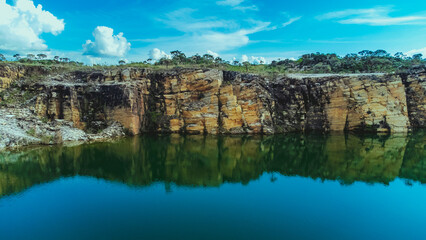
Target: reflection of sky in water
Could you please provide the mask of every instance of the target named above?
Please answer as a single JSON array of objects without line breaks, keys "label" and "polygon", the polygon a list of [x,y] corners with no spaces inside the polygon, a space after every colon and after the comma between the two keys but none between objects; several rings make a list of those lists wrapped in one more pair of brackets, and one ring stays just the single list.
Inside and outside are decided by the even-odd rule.
[{"label": "reflection of sky in water", "polygon": [[0,155],[0,189],[3,196],[0,200],[0,232],[3,239],[154,239],[309,239],[426,239],[426,233],[423,229],[426,218],[426,187],[419,182],[426,182],[426,159],[424,153],[425,134],[420,132],[409,136],[385,136],[379,137],[346,135],[292,135],[272,137],[214,137],[192,136],[138,137],[111,143],[87,145],[69,148],[61,147],[51,147]]}]

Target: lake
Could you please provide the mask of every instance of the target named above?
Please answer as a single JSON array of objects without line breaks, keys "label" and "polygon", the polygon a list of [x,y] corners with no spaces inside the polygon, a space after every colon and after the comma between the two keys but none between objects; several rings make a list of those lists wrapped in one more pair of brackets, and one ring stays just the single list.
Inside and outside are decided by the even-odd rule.
[{"label": "lake", "polygon": [[288,134],[284,136],[192,136],[164,135],[132,137],[113,142],[68,146],[39,147],[20,151],[0,153],[0,239],[426,239],[426,174],[425,131],[420,131],[405,135],[302,134]]}]

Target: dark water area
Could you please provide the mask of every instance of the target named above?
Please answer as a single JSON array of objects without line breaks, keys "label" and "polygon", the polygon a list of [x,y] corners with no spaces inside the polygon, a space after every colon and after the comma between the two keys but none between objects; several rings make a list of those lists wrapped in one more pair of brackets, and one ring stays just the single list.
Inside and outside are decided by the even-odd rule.
[{"label": "dark water area", "polygon": [[71,147],[57,146],[28,149],[24,151],[0,153],[0,239],[426,239],[426,156],[425,149],[426,135],[424,130],[404,135],[293,134],[282,136],[143,136],[123,139],[116,142],[90,144]]}]

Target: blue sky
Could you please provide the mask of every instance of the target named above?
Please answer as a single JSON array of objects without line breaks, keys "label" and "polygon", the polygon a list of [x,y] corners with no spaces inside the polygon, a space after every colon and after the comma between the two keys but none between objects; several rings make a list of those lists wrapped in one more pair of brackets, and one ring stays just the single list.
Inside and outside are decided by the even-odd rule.
[{"label": "blue sky", "polygon": [[296,58],[305,53],[314,52],[336,53],[342,55],[366,49],[384,49],[392,53],[399,51],[406,53],[422,52],[426,56],[426,0],[369,0],[345,1],[339,0],[325,1],[219,0],[196,1],[192,0],[137,0],[131,1],[59,0],[0,0],[0,51],[8,55],[17,52],[24,54],[28,52],[44,52],[51,56],[56,55],[65,56],[88,63],[111,63],[121,59],[132,61],[142,61],[148,58],[166,56],[170,51],[179,49],[190,55],[197,53],[216,53],[226,60],[239,59],[245,54],[251,59],[263,57],[268,61],[280,58]]}]

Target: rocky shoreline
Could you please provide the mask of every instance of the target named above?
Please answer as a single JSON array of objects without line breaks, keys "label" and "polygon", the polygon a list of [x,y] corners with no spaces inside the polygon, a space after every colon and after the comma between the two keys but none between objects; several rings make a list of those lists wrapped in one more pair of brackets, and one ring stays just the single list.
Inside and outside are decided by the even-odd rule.
[{"label": "rocky shoreline", "polygon": [[132,68],[114,69],[99,71],[80,71],[60,72],[56,69],[40,69],[0,65],[0,149],[38,144],[59,144],[77,142],[102,141],[122,136],[149,133],[216,134],[273,134],[315,131],[325,132],[338,131],[378,132],[393,133],[400,132],[404,133],[426,126],[426,67],[420,67],[407,73],[391,74],[294,74],[270,77],[211,69],[180,69],[156,71],[151,69]]},{"label": "rocky shoreline", "polygon": [[124,128],[118,123],[113,123],[105,129],[98,133],[94,134],[87,133],[80,129],[74,127],[72,122],[63,120],[46,121],[40,118],[28,109],[24,108],[4,108],[0,110],[0,151],[7,149],[9,150],[27,146],[38,145],[51,145],[56,144],[73,145],[91,142],[106,141],[125,136]]}]

